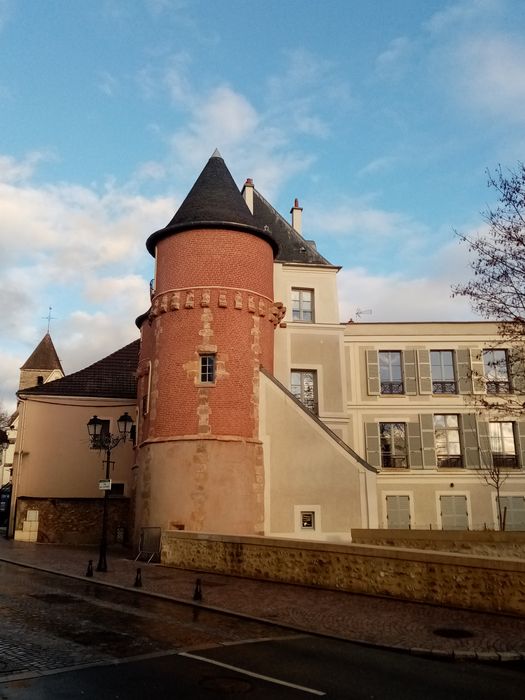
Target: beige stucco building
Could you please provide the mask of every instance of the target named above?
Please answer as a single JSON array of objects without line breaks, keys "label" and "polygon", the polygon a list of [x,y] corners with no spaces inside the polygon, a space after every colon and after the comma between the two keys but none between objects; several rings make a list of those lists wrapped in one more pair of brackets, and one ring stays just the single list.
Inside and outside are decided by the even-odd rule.
[{"label": "beige stucco building", "polygon": [[[13,475],[12,529],[20,537],[29,512],[38,521],[33,538],[63,541],[89,537],[85,526],[98,495],[99,454],[90,450],[85,425],[93,413],[105,419],[110,433],[123,410],[135,416],[137,439],[133,450],[128,444],[115,451],[115,527],[126,528],[136,543],[144,526],[232,534],[253,534],[350,542],[352,528],[498,529],[496,491],[483,478],[495,464],[502,478],[500,497],[508,529],[525,529],[525,419],[479,412],[476,396],[522,392],[513,374],[511,348],[502,346],[496,323],[340,323],[336,279],[339,268],[327,261],[302,233],[302,211],[296,199],[288,223],[247,180],[242,191],[221,190],[230,176],[220,156],[215,153],[169,226],[149,238],[154,268],[161,271],[153,284],[150,309],[137,320],[142,339],[80,372],[33,387],[20,386],[20,419]],[[161,253],[174,235],[180,248],[188,232],[206,236],[230,230],[243,244],[269,240],[274,250],[272,292],[267,279],[264,295],[228,269],[228,284],[206,276],[206,259],[196,281],[163,283]],[[255,340],[249,359],[252,381],[239,384],[231,354],[216,338],[237,334],[245,312],[253,328],[272,333],[273,353],[263,354]],[[190,415],[182,430],[179,418],[170,428],[170,400],[160,401],[162,381],[170,381],[161,366],[180,377],[175,390],[196,410],[195,429]],[[182,359],[173,359],[186,373],[177,375],[161,343],[173,327],[196,336],[177,336]],[[235,411],[235,392],[249,391],[250,421],[238,418],[239,430],[225,419],[224,411]],[[230,335],[221,324],[232,322]]]}]

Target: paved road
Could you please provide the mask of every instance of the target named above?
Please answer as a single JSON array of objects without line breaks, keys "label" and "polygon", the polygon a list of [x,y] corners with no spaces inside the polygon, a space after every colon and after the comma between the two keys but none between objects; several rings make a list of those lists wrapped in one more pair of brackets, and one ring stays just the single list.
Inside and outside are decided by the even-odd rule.
[{"label": "paved road", "polygon": [[0,700],[39,700],[88,697],[136,700],[144,698],[215,698],[245,694],[254,700],[265,698],[329,697],[351,699],[396,698],[424,700],[504,697],[508,700],[522,699],[525,676],[523,665],[487,666],[424,659],[398,653],[365,648],[353,644],[306,635],[292,634],[289,630],[143,596],[138,593],[115,590],[7,564],[0,564],[0,682]]}]

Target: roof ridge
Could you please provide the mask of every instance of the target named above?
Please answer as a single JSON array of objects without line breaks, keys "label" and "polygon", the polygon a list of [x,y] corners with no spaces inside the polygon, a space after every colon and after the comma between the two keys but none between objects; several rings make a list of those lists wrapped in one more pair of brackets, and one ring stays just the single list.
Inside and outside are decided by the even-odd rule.
[{"label": "roof ridge", "polygon": [[[273,214],[285,225],[287,229],[294,237],[298,241],[303,245],[314,255],[322,259],[325,264],[333,267],[337,267],[328,261],[318,250],[316,246],[302,236],[285,218],[254,186],[254,192],[266,207],[270,209]],[[310,265],[316,265],[321,263],[314,263],[305,261],[301,264]],[[272,233],[271,228],[269,233]]]}]

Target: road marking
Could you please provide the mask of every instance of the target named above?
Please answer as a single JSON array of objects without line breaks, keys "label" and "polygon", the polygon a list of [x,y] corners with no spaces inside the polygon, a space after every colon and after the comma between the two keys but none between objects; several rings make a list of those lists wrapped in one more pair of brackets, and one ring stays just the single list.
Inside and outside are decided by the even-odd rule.
[{"label": "road marking", "polygon": [[205,657],[186,652],[181,652],[179,655],[214,665],[239,673],[273,683],[281,685],[319,696],[326,696],[325,692],[320,691],[284,681],[276,678],[260,674],[254,672]]}]

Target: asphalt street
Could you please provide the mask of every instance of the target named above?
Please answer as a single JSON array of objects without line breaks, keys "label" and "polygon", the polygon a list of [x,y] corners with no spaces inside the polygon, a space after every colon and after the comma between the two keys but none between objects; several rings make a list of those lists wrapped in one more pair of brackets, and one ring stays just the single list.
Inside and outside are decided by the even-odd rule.
[{"label": "asphalt street", "polygon": [[435,660],[360,646],[347,642],[293,632],[283,628],[168,601],[153,599],[131,591],[114,590],[89,583],[4,563],[0,565],[1,652],[0,657],[0,699],[121,698],[217,698],[240,695],[252,698],[294,698],[298,697],[438,699],[491,698],[522,699],[525,676],[524,663],[495,666]]}]

